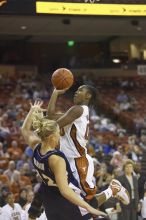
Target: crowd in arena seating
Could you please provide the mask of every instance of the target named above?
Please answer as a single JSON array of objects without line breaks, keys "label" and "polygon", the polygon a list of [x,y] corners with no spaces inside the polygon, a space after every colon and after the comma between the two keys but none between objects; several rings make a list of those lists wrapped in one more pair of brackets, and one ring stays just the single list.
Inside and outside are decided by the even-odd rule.
[{"label": "crowd in arena seating", "polygon": [[[90,83],[98,87],[99,91],[98,107],[97,111],[91,109],[90,120],[90,139],[88,145],[88,153],[93,157],[95,166],[94,181],[97,186],[99,192],[105,189],[111,180],[111,179],[123,174],[123,167],[128,158],[134,162],[134,174],[139,181],[139,194],[141,201],[143,201],[144,193],[144,182],[146,182],[146,169],[146,151],[145,112],[144,107],[145,98],[146,97],[139,95],[145,91],[145,79],[137,81],[136,79],[104,79],[100,78],[95,81],[90,80]],[[0,99],[0,208],[1,206],[0,213],[2,213],[5,206],[8,202],[8,198],[14,197],[15,202],[19,204],[19,209],[28,210],[34,194],[38,190],[41,181],[35,171],[31,160],[33,152],[30,147],[26,145],[23,138],[22,139],[20,128],[29,108],[29,104],[30,100],[43,99],[45,108],[50,96],[51,86],[49,79],[46,76],[28,77],[24,74],[19,77],[17,75],[17,80],[8,78],[0,77],[0,90],[1,94]],[[121,208],[119,202],[112,201],[103,205],[103,210],[111,208],[114,214],[113,217],[110,211],[109,213],[111,219],[117,219],[117,213],[121,212]],[[63,96],[59,98],[57,111],[63,111],[67,109],[71,106],[72,102]],[[132,106],[126,109],[121,108],[121,104],[129,101],[130,96],[132,100]],[[136,126],[130,130],[128,126],[127,115],[133,120],[133,116],[135,116],[133,125]],[[23,218],[26,219],[27,211],[23,212]],[[116,106],[117,104],[120,109],[118,113]],[[139,216],[140,214],[141,207],[139,205]],[[44,214],[40,218],[45,219]],[[12,191],[12,195],[8,193]]]}]

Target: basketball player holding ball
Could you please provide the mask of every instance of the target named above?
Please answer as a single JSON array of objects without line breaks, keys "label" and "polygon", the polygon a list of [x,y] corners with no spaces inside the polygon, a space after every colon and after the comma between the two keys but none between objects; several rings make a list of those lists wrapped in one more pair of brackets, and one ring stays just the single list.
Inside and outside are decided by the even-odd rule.
[{"label": "basketball player holding ball", "polygon": [[[95,88],[89,85],[83,85],[79,87],[75,93],[74,98],[74,105],[66,112],[62,114],[57,114],[55,111],[56,107],[56,103],[58,96],[64,93],[73,83],[73,77],[71,72],[66,69],[62,68],[55,71],[52,76],[52,82],[55,88],[50,99],[47,110],[49,120],[50,119],[56,120],[59,126],[61,131],[60,144],[60,149],[66,156],[70,164],[74,177],[77,179],[83,194],[89,203],[94,201],[95,207],[99,206],[112,196],[118,196],[125,204],[130,202],[127,194],[121,185],[117,180],[112,180],[109,188],[101,193],[96,195],[96,188],[92,181],[93,179],[94,167],[92,158],[87,154],[87,150],[86,146],[88,141],[89,127],[89,106],[93,106],[96,99],[97,92]],[[97,196],[95,200],[95,195]]]}]

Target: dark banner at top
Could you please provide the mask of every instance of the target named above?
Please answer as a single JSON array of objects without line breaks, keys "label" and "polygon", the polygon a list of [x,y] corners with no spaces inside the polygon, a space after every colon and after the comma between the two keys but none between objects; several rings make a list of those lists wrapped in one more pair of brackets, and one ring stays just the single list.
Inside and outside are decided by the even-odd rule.
[{"label": "dark banner at top", "polygon": [[36,13],[36,0],[0,0],[0,14],[4,14],[5,15],[9,14],[22,15],[32,15]]}]

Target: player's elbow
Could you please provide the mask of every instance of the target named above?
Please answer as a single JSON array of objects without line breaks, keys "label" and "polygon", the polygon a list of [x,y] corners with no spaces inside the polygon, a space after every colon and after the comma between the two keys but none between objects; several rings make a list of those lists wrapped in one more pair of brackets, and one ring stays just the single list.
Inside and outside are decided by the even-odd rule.
[{"label": "player's elbow", "polygon": [[21,133],[25,140],[26,139],[28,138],[27,133],[27,131],[25,127],[21,127],[20,132],[21,130]]},{"label": "player's elbow", "polygon": [[51,105],[49,105],[47,109],[47,115],[55,114],[55,109],[51,107],[53,106]]}]

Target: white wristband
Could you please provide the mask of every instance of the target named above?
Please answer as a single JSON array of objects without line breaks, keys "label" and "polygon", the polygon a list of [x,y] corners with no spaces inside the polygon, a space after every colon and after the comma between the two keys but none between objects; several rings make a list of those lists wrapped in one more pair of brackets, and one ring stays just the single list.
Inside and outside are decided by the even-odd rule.
[{"label": "white wristband", "polygon": [[104,191],[103,192],[105,195],[106,196],[106,200],[108,200],[113,194],[113,193],[111,188],[108,188]]}]

